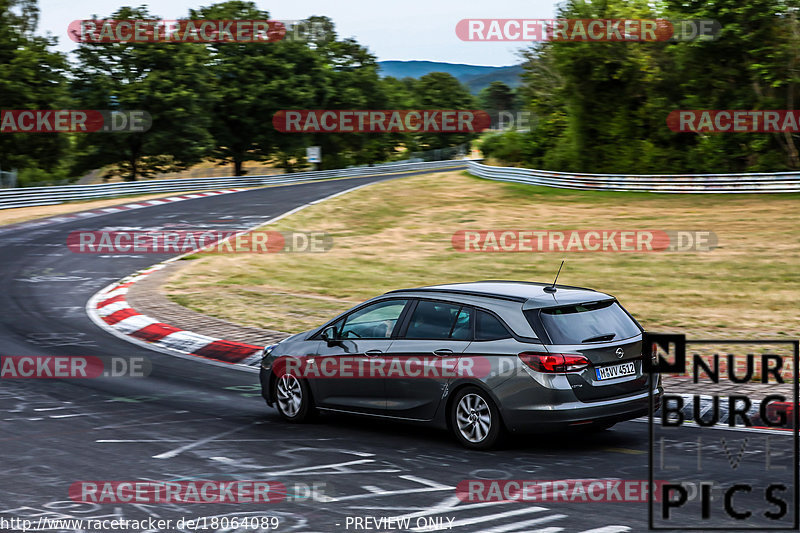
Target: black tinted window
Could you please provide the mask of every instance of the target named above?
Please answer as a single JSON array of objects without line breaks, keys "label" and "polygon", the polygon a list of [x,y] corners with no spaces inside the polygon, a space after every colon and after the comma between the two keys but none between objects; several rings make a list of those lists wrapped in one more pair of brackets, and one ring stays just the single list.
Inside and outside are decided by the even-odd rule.
[{"label": "black tinted window", "polygon": [[405,338],[412,339],[467,339],[471,336],[470,315],[469,308],[458,305],[440,302],[420,301],[412,314]]},{"label": "black tinted window", "polygon": [[491,340],[502,339],[511,337],[511,335],[503,324],[494,316],[484,311],[478,311],[476,318],[476,340]]},{"label": "black tinted window", "polygon": [[[539,314],[541,321],[551,340],[555,344],[576,344],[626,339],[637,335],[641,332],[639,328],[626,312],[614,301],[581,304],[541,310]],[[537,311],[525,311],[529,321],[536,318],[531,313]]]}]

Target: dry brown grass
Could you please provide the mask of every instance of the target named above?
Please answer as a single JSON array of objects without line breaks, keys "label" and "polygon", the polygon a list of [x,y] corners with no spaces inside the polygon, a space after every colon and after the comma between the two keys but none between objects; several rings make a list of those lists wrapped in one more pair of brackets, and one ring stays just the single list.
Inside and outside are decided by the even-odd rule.
[{"label": "dry brown grass", "polygon": [[[800,249],[798,195],[671,195],[567,191],[485,181],[455,172],[407,178],[377,184],[311,207],[279,222],[270,229],[329,232],[334,238],[334,248],[326,253],[208,256],[194,260],[166,286],[173,299],[200,312],[249,325],[293,331],[309,328],[362,300],[392,289],[436,283],[485,279],[551,280],[562,258],[567,261],[559,282],[591,287],[614,294],[650,330],[684,331],[693,336],[800,337],[796,304],[800,289],[797,272]],[[643,229],[713,230],[717,235],[720,247],[710,252],[606,253],[464,253],[453,250],[450,238],[455,231],[478,229],[555,230],[580,229],[636,230]]]}]

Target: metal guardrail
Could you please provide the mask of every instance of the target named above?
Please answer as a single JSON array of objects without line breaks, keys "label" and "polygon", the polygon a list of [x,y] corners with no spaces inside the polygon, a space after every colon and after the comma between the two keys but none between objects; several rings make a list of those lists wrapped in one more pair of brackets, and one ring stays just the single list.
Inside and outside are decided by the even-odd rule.
[{"label": "metal guardrail", "polygon": [[0,209],[60,204],[73,201],[97,199],[129,195],[209,190],[213,189],[257,187],[267,185],[311,181],[342,177],[353,177],[369,175],[453,167],[465,167],[466,160],[449,160],[447,161],[417,162],[410,163],[402,162],[382,164],[370,167],[361,167],[320,171],[313,171],[276,175],[209,178],[192,178],[85,185],[71,185],[51,187],[35,187],[0,190]]},{"label": "metal guardrail", "polygon": [[488,166],[471,160],[468,164],[468,170],[471,174],[488,179],[567,189],[592,190],[633,191],[665,193],[777,193],[800,192],[800,172],[722,174],[652,175],[574,174],[521,168]]}]

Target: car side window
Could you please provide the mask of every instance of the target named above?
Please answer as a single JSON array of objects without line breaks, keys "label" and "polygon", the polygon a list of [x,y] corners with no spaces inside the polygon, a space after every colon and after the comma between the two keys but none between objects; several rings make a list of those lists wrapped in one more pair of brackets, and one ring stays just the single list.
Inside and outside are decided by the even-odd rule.
[{"label": "car side window", "polygon": [[509,338],[512,336],[505,326],[494,316],[482,310],[478,310],[476,316],[476,340],[495,340]]},{"label": "car side window", "polygon": [[467,339],[471,338],[470,309],[457,304],[421,300],[411,316],[405,336],[406,339]]},{"label": "car side window", "polygon": [[471,308],[465,306],[460,309],[450,336],[451,339],[460,340],[471,340],[472,336],[472,327],[471,318],[474,312]]},{"label": "car side window", "polygon": [[392,300],[386,300],[369,305],[351,314],[345,318],[341,328],[337,328],[337,338],[344,339],[367,338],[371,339],[382,338],[390,338],[400,316],[408,300]]}]

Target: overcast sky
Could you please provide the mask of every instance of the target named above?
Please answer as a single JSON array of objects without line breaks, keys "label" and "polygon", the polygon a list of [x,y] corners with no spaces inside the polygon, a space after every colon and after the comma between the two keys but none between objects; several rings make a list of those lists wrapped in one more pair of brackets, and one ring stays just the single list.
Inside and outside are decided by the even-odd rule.
[{"label": "overcast sky", "polygon": [[[521,62],[516,53],[525,43],[481,42],[465,42],[456,38],[455,27],[459,20],[467,18],[552,18],[555,13],[556,0],[496,0],[471,4],[462,0],[403,0],[396,2],[373,0],[255,0],[258,7],[269,12],[272,19],[304,19],[312,15],[325,15],[334,20],[339,37],[353,37],[381,60],[425,60],[495,66],[513,65]],[[94,14],[104,19],[123,5],[146,5],[151,13],[163,19],[173,19],[186,16],[189,9],[219,3],[212,0],[154,0],[147,2],[95,0],[39,0],[40,14],[39,33],[49,32],[59,39],[58,50],[72,51],[78,45],[67,37],[66,31],[70,21],[91,18]]]}]

